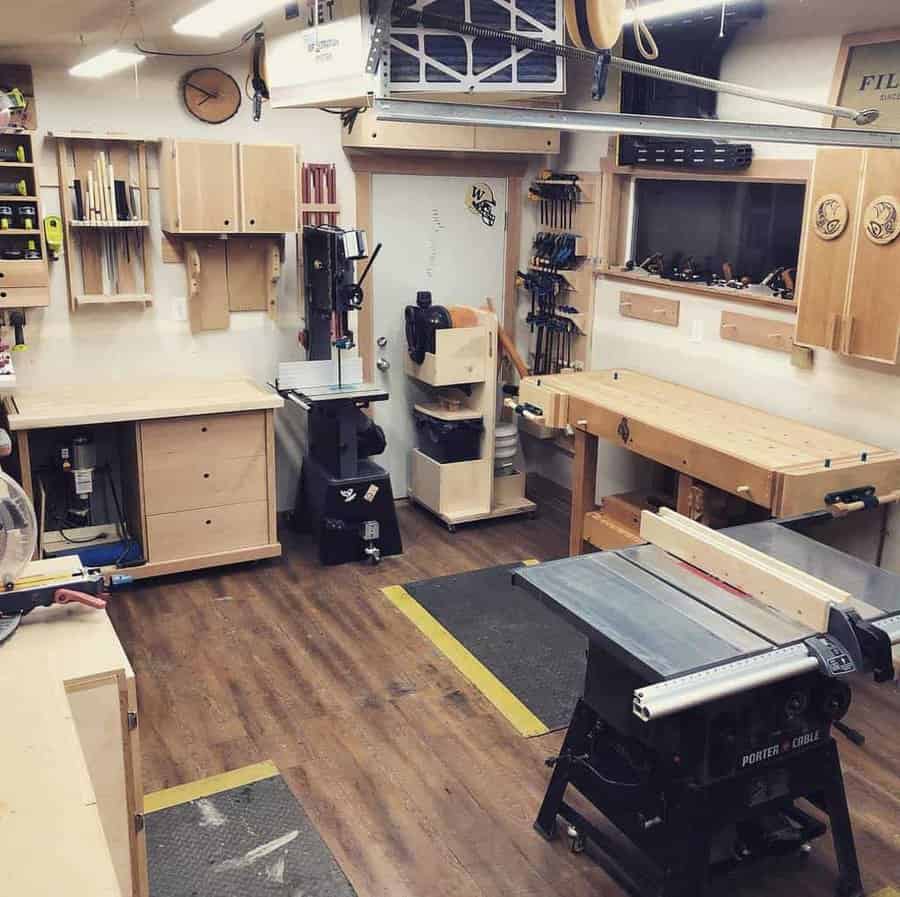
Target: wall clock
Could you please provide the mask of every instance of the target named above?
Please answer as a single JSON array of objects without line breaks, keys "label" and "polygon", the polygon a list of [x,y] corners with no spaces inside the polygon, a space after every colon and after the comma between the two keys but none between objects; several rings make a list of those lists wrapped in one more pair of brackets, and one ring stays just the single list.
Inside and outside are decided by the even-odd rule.
[{"label": "wall clock", "polygon": [[203,67],[192,70],[185,75],[182,82],[182,96],[184,104],[189,113],[201,121],[211,124],[220,124],[232,118],[240,108],[242,97],[241,90],[236,81],[227,72],[213,67]]}]

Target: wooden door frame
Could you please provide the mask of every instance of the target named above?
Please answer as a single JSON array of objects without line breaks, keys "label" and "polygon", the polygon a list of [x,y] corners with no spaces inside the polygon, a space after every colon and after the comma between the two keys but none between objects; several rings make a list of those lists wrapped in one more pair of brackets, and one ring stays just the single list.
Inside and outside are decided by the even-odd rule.
[{"label": "wooden door frame", "polygon": [[[356,226],[371,236],[373,225],[372,194],[372,176],[378,174],[483,178],[505,178],[507,187],[507,212],[505,242],[505,269],[502,319],[510,333],[509,322],[515,322],[516,298],[516,273],[519,265],[522,207],[522,183],[528,164],[525,159],[489,156],[446,157],[420,154],[354,153],[347,155],[354,173],[356,198]],[[376,300],[372,280],[367,278],[366,299],[358,315],[358,345],[363,364],[363,378],[368,382],[374,375],[374,304]]]}]

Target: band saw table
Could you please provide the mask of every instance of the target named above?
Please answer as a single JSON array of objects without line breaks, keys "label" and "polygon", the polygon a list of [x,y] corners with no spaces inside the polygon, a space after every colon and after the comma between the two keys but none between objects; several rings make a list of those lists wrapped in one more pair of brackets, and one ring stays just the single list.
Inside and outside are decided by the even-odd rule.
[{"label": "band saw table", "polygon": [[[819,582],[821,595],[848,596],[846,601],[822,601],[824,626],[790,608],[777,609],[773,596],[754,597],[654,544],[569,558],[515,570],[512,579],[571,622],[589,641],[586,679],[559,756],[547,762],[554,770],[534,827],[548,839],[555,836],[558,816],[567,821],[575,850],[588,838],[601,849],[603,866],[631,893],[643,893],[608,837],[563,799],[571,784],[612,822],[662,873],[662,897],[701,897],[713,866],[797,851],[828,829],[794,802],[803,797],[829,816],[839,872],[837,895],[859,897],[862,888],[836,744],[829,733],[851,705],[848,672],[870,672],[878,682],[893,679],[892,652],[900,640],[900,577],[812,540],[791,528],[796,521],[755,523],[713,533],[717,544],[731,544],[735,555],[760,564],[760,551],[792,587]],[[662,520],[676,528],[701,527],[670,511]]]},{"label": "band saw table", "polygon": [[773,517],[784,518],[823,509],[826,494],[871,486],[879,496],[900,488],[900,453],[846,437],[634,371],[606,370],[526,377],[520,382],[517,409],[524,417],[549,428],[575,432],[569,554],[582,553],[585,514],[594,511],[598,439],[605,440],[767,509]]}]

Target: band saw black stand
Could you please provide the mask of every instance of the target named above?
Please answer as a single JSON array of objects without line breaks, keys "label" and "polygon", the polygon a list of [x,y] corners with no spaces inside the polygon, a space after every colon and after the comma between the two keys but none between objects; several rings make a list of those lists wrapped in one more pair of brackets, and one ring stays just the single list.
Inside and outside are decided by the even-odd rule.
[{"label": "band saw black stand", "polygon": [[371,384],[342,384],[341,379],[341,352],[355,346],[354,335],[348,325],[348,313],[360,308],[363,300],[362,283],[381,247],[377,246],[358,282],[354,278],[354,263],[367,257],[365,235],[362,231],[326,225],[304,228],[303,238],[307,317],[306,346],[309,361],[327,361],[337,356],[337,383],[313,388],[279,389],[284,397],[303,408],[308,414],[308,447],[302,466],[293,519],[298,529],[311,531],[318,544],[321,564],[332,565],[360,559],[376,563],[383,557],[402,553],[402,544],[389,473],[370,459],[386,450],[384,431],[364,411],[372,402],[388,400],[388,392]]}]

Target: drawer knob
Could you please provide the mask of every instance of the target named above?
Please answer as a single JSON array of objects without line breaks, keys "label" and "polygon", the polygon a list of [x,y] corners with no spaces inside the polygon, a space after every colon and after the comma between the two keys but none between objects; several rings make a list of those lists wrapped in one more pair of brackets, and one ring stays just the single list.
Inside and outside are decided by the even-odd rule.
[{"label": "drawer knob", "polygon": [[0,298],[7,298],[7,292],[3,291],[4,292],[0,292]]},{"label": "drawer knob", "polygon": [[256,220],[253,218],[252,217],[249,221],[250,226],[251,225],[255,225],[256,224]]},{"label": "drawer knob", "polygon": [[208,429],[207,426],[202,426],[201,428],[201,432],[205,433]]},{"label": "drawer knob", "polygon": [[207,479],[210,477],[210,473],[207,472],[203,474],[203,478],[206,479]]},{"label": "drawer knob", "polygon": [[212,520],[211,519],[207,519],[205,522],[206,525],[210,525],[212,524]]}]

